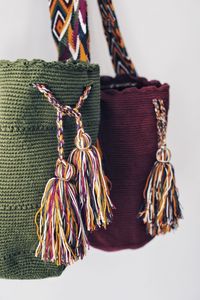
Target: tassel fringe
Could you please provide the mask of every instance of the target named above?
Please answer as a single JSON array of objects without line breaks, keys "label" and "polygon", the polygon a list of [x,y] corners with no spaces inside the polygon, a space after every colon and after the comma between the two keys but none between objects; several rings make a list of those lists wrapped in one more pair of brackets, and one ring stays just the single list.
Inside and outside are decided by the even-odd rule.
[{"label": "tassel fringe", "polygon": [[[65,161],[60,162],[58,159],[55,174],[56,177],[49,180],[46,186],[41,203],[41,207],[38,211],[35,217],[35,221],[37,228],[39,243],[35,253],[36,257],[41,256],[41,260],[54,262],[58,265],[70,265],[78,259],[83,258],[86,253],[87,244],[88,244],[77,202],[77,194],[76,187],[70,181],[75,175],[74,167]],[[39,224],[36,222],[39,216]]]},{"label": "tassel fringe", "polygon": [[[80,110],[91,90],[91,85],[86,86],[75,107],[66,106],[62,106],[52,93],[44,84],[34,84],[33,86],[39,90],[46,97],[49,102],[57,111],[57,119],[58,159],[56,164],[55,177],[49,180],[45,189],[40,208],[36,214],[35,219],[39,243],[35,253],[36,257],[40,256],[43,261],[55,262],[58,266],[63,265],[69,265],[79,259],[82,259],[86,253],[88,246],[88,242],[85,230],[91,231],[95,230],[97,226],[106,228],[112,217],[112,210],[113,206],[109,197],[109,193],[103,171],[100,154],[95,146],[92,146],[92,142],[90,137],[84,130]],[[64,149],[63,116],[75,117],[77,128],[77,135],[75,139],[76,148],[72,151],[67,162],[64,158]]]},{"label": "tassel fringe", "polygon": [[109,191],[103,171],[101,159],[100,155],[96,147],[92,144],[90,136],[86,133],[85,133],[83,129],[79,129],[76,137],[75,142],[76,147],[71,153],[69,157],[69,162],[73,164],[77,168],[78,178],[78,188],[83,219],[85,224],[88,231],[94,231],[98,227],[102,227],[106,229],[108,224],[111,222],[113,214],[112,215],[112,210],[114,207],[110,199],[109,195]]},{"label": "tassel fringe", "polygon": [[[165,159],[169,156],[169,150],[163,149],[158,151],[157,156],[158,161],[155,163],[153,168],[147,180],[143,195],[145,200],[145,208],[138,214],[142,218],[147,227],[147,232],[153,236],[169,232],[173,229],[176,229],[178,226],[178,220],[182,218],[182,214],[178,197],[178,190],[176,186],[174,169],[170,162]],[[162,156],[161,160],[160,160],[159,156]]]},{"label": "tassel fringe", "polygon": [[177,229],[179,219],[182,218],[181,205],[180,207],[178,190],[176,186],[175,175],[174,168],[170,162],[171,156],[169,149],[167,149],[165,140],[166,136],[166,127],[167,122],[166,117],[166,112],[164,106],[163,100],[154,100],[153,102],[157,118],[157,122],[159,142],[159,148],[156,157],[157,161],[156,161],[152,170],[147,179],[146,185],[144,190],[143,195],[145,201],[143,206],[139,214],[147,228],[147,232],[152,236],[163,234],[169,232],[173,229]]}]

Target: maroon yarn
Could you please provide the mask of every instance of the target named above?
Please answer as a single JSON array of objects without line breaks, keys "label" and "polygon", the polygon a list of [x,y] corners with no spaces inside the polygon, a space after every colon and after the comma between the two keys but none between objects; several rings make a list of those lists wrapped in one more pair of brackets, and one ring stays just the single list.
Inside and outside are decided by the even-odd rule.
[{"label": "maroon yarn", "polygon": [[143,202],[143,192],[147,178],[156,159],[157,143],[157,132],[155,112],[152,102],[153,98],[162,98],[168,112],[169,104],[169,86],[166,84],[161,84],[157,81],[148,81],[143,78],[138,78],[132,83],[137,86],[126,88],[108,88],[108,86],[121,83],[130,82],[127,76],[118,76],[114,79],[107,77],[103,77],[101,81],[102,86],[101,103],[101,122],[100,126],[99,139],[103,154],[104,167],[106,174],[112,182],[111,198],[116,208],[114,215],[113,221],[109,226],[107,230],[99,230],[93,233],[89,234],[89,241],[92,246],[105,251],[115,251],[129,248],[130,249],[138,248],[144,245],[152,239],[146,232],[146,226],[137,217],[140,207]]}]

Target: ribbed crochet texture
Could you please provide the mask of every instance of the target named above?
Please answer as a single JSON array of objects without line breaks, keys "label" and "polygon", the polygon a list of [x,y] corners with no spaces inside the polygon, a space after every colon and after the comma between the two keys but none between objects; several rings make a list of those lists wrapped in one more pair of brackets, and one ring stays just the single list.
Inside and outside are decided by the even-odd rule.
[{"label": "ribbed crochet texture", "polygon": [[[34,82],[41,82],[47,84],[63,104],[74,105],[83,91],[83,87],[89,82],[93,81],[93,87],[91,93],[82,110],[83,118],[86,129],[95,143],[98,131],[100,106],[100,94],[99,67],[95,65],[89,65],[85,63],[69,63],[55,62],[49,63],[39,60],[28,61],[23,59],[15,62],[0,61],[0,277],[16,279],[34,279],[60,275],[64,268],[56,266],[50,263],[45,263],[34,257],[34,252],[37,245],[37,238],[34,217],[39,206],[47,180],[54,176],[55,165],[57,157],[56,116],[55,109],[46,101],[42,95],[30,85]],[[74,146],[75,130],[75,121],[66,117],[64,126],[65,140],[65,152],[66,158]]]},{"label": "ribbed crochet texture", "polygon": [[102,230],[97,231],[89,236],[89,240],[92,246],[107,251],[114,251],[126,249],[136,249],[148,243],[152,238],[146,231],[146,227],[138,217],[139,210],[144,201],[143,196],[143,192],[147,178],[151,170],[156,159],[157,144],[158,142],[156,118],[154,108],[152,101],[154,98],[163,99],[167,112],[169,105],[169,86],[166,84],[161,84],[157,81],[149,81],[143,78],[137,78],[131,82],[136,86],[122,89],[112,88],[107,88],[113,84],[130,83],[130,78],[125,76],[117,76],[116,78],[102,77],[102,87],[104,87],[101,94],[101,121],[100,126],[99,139],[103,154],[104,167],[106,174],[112,182],[111,198],[116,208],[113,220],[106,231]]}]

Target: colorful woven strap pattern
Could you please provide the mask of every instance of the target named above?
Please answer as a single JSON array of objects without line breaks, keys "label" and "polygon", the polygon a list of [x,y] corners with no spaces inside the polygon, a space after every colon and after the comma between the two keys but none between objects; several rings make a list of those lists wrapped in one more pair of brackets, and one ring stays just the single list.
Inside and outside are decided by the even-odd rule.
[{"label": "colorful woven strap pattern", "polygon": [[135,67],[133,63],[129,57],[120,31],[112,0],[98,0],[98,2],[102,18],[104,29],[108,44],[109,48],[110,55],[111,55],[114,68],[116,74],[127,74],[133,76],[137,76],[136,72]]},{"label": "colorful woven strap pattern", "polygon": [[89,36],[87,18],[87,5],[86,0],[49,0],[49,5],[52,22],[52,33],[58,48],[59,60],[62,61],[69,59],[85,61],[90,61],[89,46]]}]

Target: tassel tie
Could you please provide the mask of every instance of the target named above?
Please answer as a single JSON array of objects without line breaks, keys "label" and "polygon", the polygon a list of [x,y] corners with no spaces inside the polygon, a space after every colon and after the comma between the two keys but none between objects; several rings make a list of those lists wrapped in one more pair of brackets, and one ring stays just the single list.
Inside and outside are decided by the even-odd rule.
[{"label": "tassel tie", "polygon": [[139,213],[139,217],[143,219],[144,224],[146,224],[147,228],[147,232],[152,236],[166,233],[178,227],[178,220],[182,218],[182,214],[180,204],[178,199],[179,197],[178,190],[176,186],[175,175],[174,168],[170,162],[171,158],[171,152],[166,146],[167,117],[165,108],[163,100],[159,100],[155,99],[153,103],[155,110],[157,120],[158,140],[158,150],[156,156],[156,161],[151,172],[148,177],[147,180],[143,195],[145,201],[143,207]]},{"label": "tassel tie", "polygon": [[64,147],[63,124],[64,109],[63,108],[54,97],[49,97],[52,95],[45,86],[40,84],[33,84],[49,101],[57,110],[57,128],[58,150],[58,158],[55,171],[55,177],[49,180],[46,186],[42,199],[40,208],[36,214],[35,221],[39,243],[35,253],[36,257],[40,256],[43,261],[55,262],[58,266],[71,264],[80,258],[82,259],[86,253],[88,243],[77,200],[78,195],[75,183],[76,171],[74,166],[64,159]]},{"label": "tassel tie", "polygon": [[98,150],[92,143],[91,137],[86,133],[83,126],[82,117],[80,113],[77,109],[73,109],[72,115],[75,117],[77,128],[77,134],[75,140],[75,144],[76,148],[72,151],[69,157],[69,162],[75,166],[77,170],[78,184],[78,188],[83,219],[85,224],[88,231],[94,231],[98,227],[102,227],[106,229],[108,224],[111,222],[113,216],[112,211],[114,208],[109,196],[109,191],[105,175],[104,174],[102,166],[101,157]]},{"label": "tassel tie", "polygon": [[[85,228],[90,231],[95,230],[96,226],[105,228],[109,223],[112,216],[112,210],[113,206],[109,197],[107,185],[105,180],[100,156],[95,146],[92,146],[92,142],[90,137],[84,130],[80,109],[88,97],[91,90],[91,85],[86,86],[83,93],[80,97],[74,109],[67,105],[63,106],[59,102],[53,95],[51,91],[43,84],[34,84],[34,87],[38,89],[47,99],[52,106],[57,110],[57,128],[58,150],[58,158],[55,171],[55,177],[49,180],[45,189],[40,208],[36,214],[35,219],[39,243],[35,253],[36,257],[41,256],[41,260],[54,262],[58,265],[69,265],[80,258],[82,259],[86,253],[88,242],[85,231]],[[64,159],[63,115],[75,118],[77,126],[77,135],[75,139],[76,148],[72,152],[67,160]]]}]

